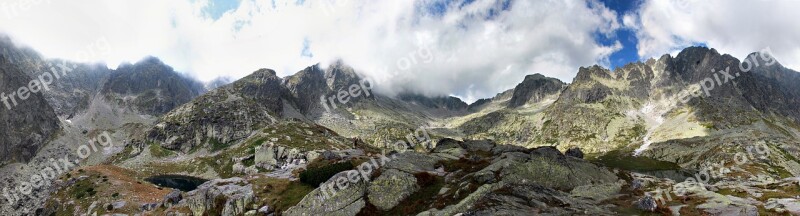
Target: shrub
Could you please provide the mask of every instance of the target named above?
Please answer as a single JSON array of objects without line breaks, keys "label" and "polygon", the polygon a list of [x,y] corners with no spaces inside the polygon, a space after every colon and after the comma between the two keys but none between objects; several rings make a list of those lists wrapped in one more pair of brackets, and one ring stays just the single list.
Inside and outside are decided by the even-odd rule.
[{"label": "shrub", "polygon": [[348,170],[351,170],[355,167],[349,162],[343,162],[341,163],[337,163],[314,168],[310,168],[300,173],[300,181],[311,186],[318,187],[322,183],[326,181],[332,177],[336,174],[340,172]]}]

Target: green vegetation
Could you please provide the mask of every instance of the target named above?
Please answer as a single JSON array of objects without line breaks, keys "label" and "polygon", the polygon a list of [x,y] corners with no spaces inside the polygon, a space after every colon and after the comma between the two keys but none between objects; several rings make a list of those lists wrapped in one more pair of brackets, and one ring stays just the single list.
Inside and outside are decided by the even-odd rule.
[{"label": "green vegetation", "polygon": [[167,157],[175,155],[175,153],[155,143],[150,143],[149,145],[149,149],[150,153],[153,157],[160,158]]},{"label": "green vegetation", "polygon": [[328,180],[335,175],[340,172],[348,170],[352,170],[354,167],[352,163],[348,162],[341,163],[337,163],[315,168],[310,168],[300,173],[300,181],[306,184],[314,187],[318,187],[322,183]]},{"label": "green vegetation", "polygon": [[640,124],[635,124],[637,125],[632,128],[633,132],[633,138],[639,139],[645,137],[647,133],[647,130],[644,125]]},{"label": "green vegetation", "polygon": [[297,181],[290,181],[286,179],[270,178],[261,178],[252,180],[257,198],[260,205],[266,204],[275,209],[276,212],[282,212],[295,205],[301,201],[305,196],[315,189],[315,188]]},{"label": "green vegetation", "polygon": [[90,197],[94,196],[97,192],[96,190],[95,192],[95,186],[96,187],[92,181],[87,178],[78,182],[70,188],[69,193],[71,197],[75,197],[77,199],[81,199],[85,197]]},{"label": "green vegetation", "polygon": [[275,205],[276,209],[285,210],[295,205],[301,201],[305,196],[316,188],[294,181],[289,184],[286,189],[281,193],[281,197],[280,202]]},{"label": "green vegetation", "polygon": [[593,162],[601,164],[607,167],[617,168],[632,171],[637,171],[641,172],[650,171],[677,170],[680,170],[680,166],[671,162],[661,161],[645,157],[639,157],[633,156],[630,152],[626,152],[615,150],[607,153],[594,159]]},{"label": "green vegetation", "polygon": [[209,137],[208,142],[211,148],[210,150],[211,152],[215,152],[223,149],[229,146],[225,143],[220,142],[220,141],[215,138],[210,138]]},{"label": "green vegetation", "polygon": [[400,203],[394,208],[380,215],[410,215],[427,210],[433,204],[437,201],[436,197],[441,189],[445,184],[443,177],[432,175],[426,172],[422,172],[414,175],[417,180],[417,184],[420,186],[420,190],[412,194]]},{"label": "green vegetation", "polygon": [[791,132],[787,131],[785,128],[780,126],[773,122],[766,119],[764,119],[764,121],[767,125],[768,127],[777,131],[788,137],[794,137]]}]

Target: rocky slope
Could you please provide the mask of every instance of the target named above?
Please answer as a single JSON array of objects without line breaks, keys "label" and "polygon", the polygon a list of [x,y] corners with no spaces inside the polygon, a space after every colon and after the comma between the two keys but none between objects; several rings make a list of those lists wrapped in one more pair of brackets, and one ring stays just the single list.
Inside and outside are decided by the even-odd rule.
[{"label": "rocky slope", "polygon": [[14,52],[15,48],[8,38],[0,38],[0,50],[13,50],[2,54],[0,61],[0,91],[3,95],[0,110],[0,149],[0,166],[16,162],[26,162],[35,156],[39,149],[54,137],[60,129],[58,118],[42,92],[41,86],[35,87],[40,84],[34,84],[32,89],[26,88],[34,81],[24,73],[31,62],[22,62],[15,57],[20,55]]},{"label": "rocky slope", "polygon": [[[147,80],[165,80],[164,86],[150,86],[164,95],[181,95],[183,87],[171,88],[166,81],[173,82],[178,77],[182,77],[168,67],[154,67],[150,69],[163,71],[150,72],[147,76],[110,76],[116,71],[108,69],[105,65],[73,62],[56,59],[46,59],[30,48],[14,45],[10,39],[4,36],[0,42],[2,52],[2,72],[0,76],[2,90],[7,93],[19,91],[24,85],[31,95],[25,100],[16,99],[18,104],[10,110],[3,106],[0,116],[3,122],[2,142],[3,148],[0,169],[0,188],[11,188],[10,195],[17,193],[20,199],[0,205],[0,214],[9,215],[28,214],[41,207],[50,194],[57,189],[50,187],[36,187],[27,195],[20,195],[15,189],[24,183],[32,181],[32,176],[38,176],[43,167],[65,157],[77,157],[76,153],[81,144],[89,143],[99,134],[106,132],[112,137],[112,145],[101,150],[93,149],[93,154],[84,160],[77,160],[73,163],[84,165],[98,164],[121,151],[129,144],[129,137],[140,137],[146,129],[152,127],[154,118],[147,109],[114,100],[118,94],[112,92],[110,85],[137,83],[141,86],[147,86]],[[177,103],[175,97],[150,102],[151,107],[162,107]],[[197,96],[203,89],[199,89],[191,97]],[[103,89],[112,93],[104,94]],[[35,79],[38,83],[31,84]],[[46,185],[52,184],[46,180]]]}]

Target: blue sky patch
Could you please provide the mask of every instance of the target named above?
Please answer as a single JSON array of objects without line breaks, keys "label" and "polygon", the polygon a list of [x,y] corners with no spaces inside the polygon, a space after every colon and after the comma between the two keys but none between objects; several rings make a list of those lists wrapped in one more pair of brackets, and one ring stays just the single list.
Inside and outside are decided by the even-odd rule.
[{"label": "blue sky patch", "polygon": [[207,16],[215,20],[219,19],[221,16],[227,12],[232,11],[238,8],[242,0],[212,0],[207,7],[203,9],[203,13]]},{"label": "blue sky patch", "polygon": [[[635,32],[629,29],[622,28],[615,31],[613,37],[608,38],[601,34],[596,34],[596,39],[598,43],[608,46],[609,45],[613,45],[617,40],[622,44],[622,49],[609,55],[610,69],[612,70],[618,67],[621,67],[629,63],[635,62],[640,60],[637,48],[638,39],[636,37]],[[621,23],[621,18],[624,14],[636,9],[641,2],[640,0],[601,0],[602,3],[608,8],[616,12],[618,16],[617,19]]]}]

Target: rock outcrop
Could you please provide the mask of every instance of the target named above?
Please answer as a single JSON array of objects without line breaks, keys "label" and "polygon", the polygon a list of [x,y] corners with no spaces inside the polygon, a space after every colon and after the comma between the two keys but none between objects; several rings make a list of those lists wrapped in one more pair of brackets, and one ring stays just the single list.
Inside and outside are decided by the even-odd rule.
[{"label": "rock outcrop", "polygon": [[371,203],[381,210],[389,210],[393,208],[403,200],[419,190],[419,185],[417,185],[417,179],[411,174],[393,169],[389,169],[381,174],[382,175],[370,183],[367,194],[370,203]]},{"label": "rock outcrop", "polygon": [[302,152],[295,148],[288,148],[269,142],[257,148],[255,152],[255,165],[261,168],[268,170],[275,169],[287,164],[299,164],[309,162],[319,157],[320,153],[314,151]]},{"label": "rock outcrop", "polygon": [[[326,194],[333,190],[328,185],[336,184],[335,179],[352,177],[349,172],[359,173],[355,170],[341,172],[309,194],[297,205],[285,213],[291,215],[330,214],[336,215],[379,214],[390,212],[407,211],[402,209],[420,209],[415,212],[404,212],[404,214],[433,215],[452,215],[460,213],[484,215],[505,214],[523,214],[527,212],[546,212],[560,214],[593,213],[598,214],[611,214],[611,209],[595,205],[599,202],[620,193],[621,183],[615,173],[578,158],[565,156],[553,147],[544,147],[535,149],[515,148],[499,145],[487,140],[474,140],[462,142],[450,139],[442,139],[430,153],[404,152],[385,157],[388,161],[377,170],[380,174],[369,179],[351,182],[345,190],[337,190],[333,196],[326,199]],[[456,152],[463,151],[463,155],[457,156],[444,152]],[[572,190],[581,190],[580,195],[573,195]],[[603,188],[592,193],[589,188]],[[420,200],[408,201],[415,196]],[[422,191],[434,191],[439,193],[432,193]]]},{"label": "rock outcrop", "polygon": [[559,80],[554,78],[549,78],[539,74],[527,75],[524,80],[514,88],[513,95],[508,103],[508,107],[512,108],[521,106],[530,103],[536,103],[549,96],[559,94],[566,84]]},{"label": "rock outcrop", "polygon": [[218,179],[209,181],[201,185],[195,190],[187,193],[187,204],[194,215],[204,215],[208,214],[225,215],[242,215],[246,212],[253,209],[251,205],[254,201],[255,196],[253,190],[253,185],[240,178],[237,177],[229,179]]}]

